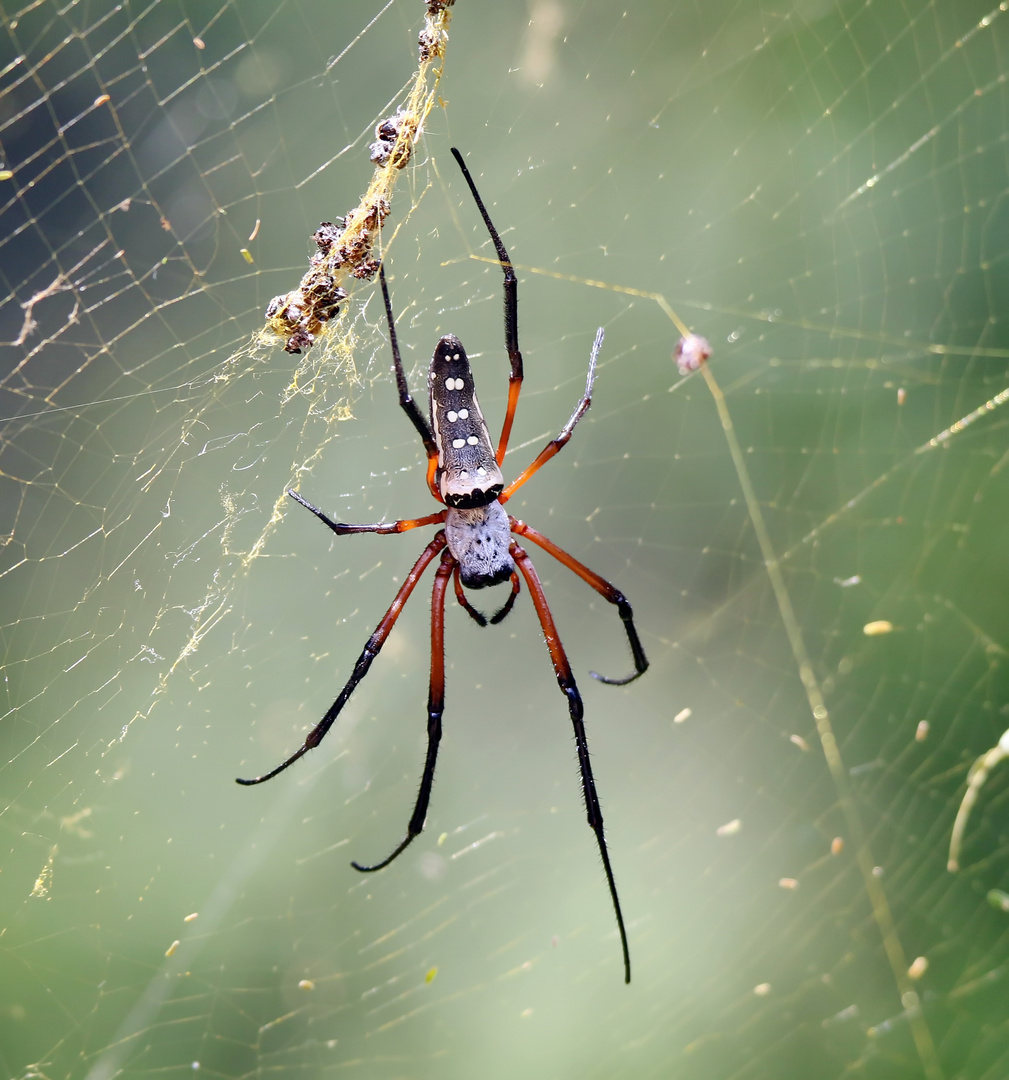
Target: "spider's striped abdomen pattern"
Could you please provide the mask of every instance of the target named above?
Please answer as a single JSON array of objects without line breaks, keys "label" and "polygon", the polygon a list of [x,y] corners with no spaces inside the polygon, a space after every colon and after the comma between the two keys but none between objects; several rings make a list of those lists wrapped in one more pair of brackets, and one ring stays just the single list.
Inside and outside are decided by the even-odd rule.
[{"label": "spider's striped abdomen pattern", "polygon": [[440,339],[433,354],[428,379],[432,430],[438,451],[438,461],[435,482],[446,506],[462,509],[481,507],[498,498],[503,490],[504,482],[477,398],[472,371],[465,350],[457,337],[449,335]]},{"label": "spider's striped abdomen pattern", "polygon": [[[365,645],[345,686],[299,749],[268,773],[238,783],[258,785],[278,775],[321,742],[377,657],[420,578],[437,559],[431,602],[431,660],[428,702],[428,746],[421,783],[405,837],[384,860],[370,865],[351,863],[358,871],[371,872],[389,865],[424,829],[442,732],[445,693],[444,632],[445,601],[450,579],[458,603],[480,627],[501,622],[511,611],[524,580],[544,636],[558,685],[565,696],[575,739],[587,819],[595,834],[619,931],[626,983],[630,981],[630,955],[622,912],[609,858],[583,720],[583,702],[533,562],[514,537],[530,541],[569,569],[618,610],[632,655],[634,671],[623,679],[590,674],[602,682],[625,686],[645,672],[648,662],[635,627],[630,605],[619,590],[529,525],[507,514],[503,504],[565,446],[590,404],[603,330],[597,332],[590,357],[586,388],[568,422],[514,481],[506,487],[501,472],[523,379],[523,362],[518,342],[517,280],[506,250],[458,150],[452,149],[493,243],[504,274],[505,342],[510,364],[508,401],[496,451],[478,403],[471,367],[460,340],[449,334],[438,341],[429,369],[430,420],[424,416],[411,396],[402,363],[384,268],[379,273],[400,404],[422,440],[427,458],[427,486],[444,508],[426,516],[372,524],[348,524],[335,521],[294,491],[288,493],[338,536],[361,533],[388,535],[431,525],[441,526],[409,571],[386,612]],[[479,589],[511,581],[511,592],[503,605],[490,619],[472,607],[464,590]]]}]

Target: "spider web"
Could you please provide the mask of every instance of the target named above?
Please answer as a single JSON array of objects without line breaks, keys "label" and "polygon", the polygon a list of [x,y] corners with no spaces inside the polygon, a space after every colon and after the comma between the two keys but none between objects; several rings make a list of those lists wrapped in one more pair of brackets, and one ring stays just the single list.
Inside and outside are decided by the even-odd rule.
[{"label": "spider web", "polygon": [[[382,858],[402,836],[422,763],[429,637],[424,585],[325,744],[272,784],[248,791],[231,782],[281,761],[329,705],[423,542],[418,535],[334,538],[283,495],[289,484],[342,521],[374,521],[430,513],[421,447],[395,402],[386,332],[373,284],[357,282],[340,318],[300,357],[260,335],[268,300],[298,286],[318,223],[346,213],[372,181],[372,132],[411,92],[423,3],[156,2],[109,7],[41,2],[4,12],[0,62],[0,266],[3,699],[0,762],[0,1067],[6,1077],[349,1076],[1003,1077],[1009,1071],[1006,775],[990,756],[951,874],[950,839],[973,761],[997,745],[1007,722],[1006,489],[1006,12],[987,3],[606,4],[458,2],[426,132],[397,180],[384,240],[403,356],[418,392],[437,336],[456,332],[473,355],[484,411],[498,424],[507,388],[498,268],[447,147],[462,147],[520,272],[520,331],[527,377],[505,473],[513,477],[567,418],[581,391],[595,327],[607,329],[592,409],[560,455],[508,507],[619,586],[632,601],[652,669],[626,689],[594,684],[587,670],[622,676],[630,663],[615,613],[560,565],[536,558],[586,701],[586,720],[635,970],[628,989],[593,836],[585,824],[567,715],[526,596],[503,626],[482,630],[449,607],[446,732],[426,831],[389,871],[363,878],[347,863]],[[680,332],[672,312],[714,345],[710,370],[680,379],[669,356]]]}]

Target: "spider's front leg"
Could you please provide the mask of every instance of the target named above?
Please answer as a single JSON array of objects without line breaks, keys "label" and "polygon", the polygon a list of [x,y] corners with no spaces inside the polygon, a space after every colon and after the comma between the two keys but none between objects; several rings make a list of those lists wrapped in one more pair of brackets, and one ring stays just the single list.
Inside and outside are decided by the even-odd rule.
[{"label": "spider's front leg", "polygon": [[435,476],[439,453],[430,425],[421,412],[410,393],[400,354],[395,327],[395,322],[383,264],[379,271],[381,288],[389,333],[400,405],[420,436],[424,446],[427,458],[426,481],[431,494],[438,500],[443,501],[435,483]]},{"label": "spider's front leg", "polygon": [[505,503],[541,468],[559,452],[569,441],[575,427],[591,406],[598,357],[604,338],[604,329],[599,327],[591,350],[585,390],[570,418],[556,437],[548,443],[536,458],[503,492],[500,497],[500,503]]},{"label": "spider's front leg", "polygon": [[505,416],[495,456],[498,466],[502,465],[508,444],[523,380],[523,359],[519,348],[517,298],[517,278],[505,246],[489,215],[473,179],[459,150],[453,147],[451,152],[460,168],[489,234],[504,274],[503,292],[504,302],[505,344],[510,363],[509,389]]},{"label": "spider's front leg", "polygon": [[442,717],[444,709],[444,631],[445,597],[449,579],[458,563],[448,551],[444,551],[434,580],[431,609],[431,654],[428,711],[428,744],[424,769],[416,803],[404,838],[388,857],[373,865],[363,865],[355,861],[350,864],[360,872],[373,872],[384,868],[397,858],[423,830],[430,799],[442,731]]},{"label": "spider's front leg", "polygon": [[287,494],[312,513],[338,536],[352,534],[371,533],[383,535],[400,533],[431,524],[439,524],[444,522],[447,511],[443,510],[421,518],[369,524],[351,524],[335,522],[322,511],[295,491],[289,489]]}]

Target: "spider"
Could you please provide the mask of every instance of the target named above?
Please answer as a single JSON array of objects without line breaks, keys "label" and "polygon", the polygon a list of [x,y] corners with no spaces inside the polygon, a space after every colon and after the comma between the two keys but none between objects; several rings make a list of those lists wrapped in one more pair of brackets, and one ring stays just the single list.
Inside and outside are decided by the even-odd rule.
[{"label": "spider", "polygon": [[[252,786],[272,779],[321,742],[378,655],[424,571],[437,560],[431,604],[431,655],[426,759],[416,802],[404,838],[386,858],[369,866],[352,861],[354,869],[368,873],[385,868],[422,832],[428,809],[442,729],[444,702],[444,620],[446,595],[450,579],[459,604],[479,627],[502,622],[512,609],[524,579],[542,629],[559,687],[566,698],[574,733],[588,823],[595,834],[613,906],[622,949],[625,982],[630,983],[630,955],[623,917],[603,830],[603,819],[592,773],[584,724],[582,700],[539,578],[530,558],[514,537],[523,537],[556,558],[617,609],[630,647],[635,671],[623,678],[610,678],[591,672],[598,681],[624,686],[645,672],[649,664],[634,625],[631,606],[619,590],[525,522],[508,515],[503,505],[568,442],[576,425],[589,408],[604,330],[598,329],[591,351],[585,390],[569,420],[523,472],[506,487],[501,472],[523,379],[523,361],[518,342],[517,279],[508,255],[459,150],[452,150],[495,248],[504,276],[504,330],[510,369],[508,399],[501,433],[495,450],[477,400],[470,363],[458,337],[444,335],[436,345],[429,369],[430,424],[411,396],[402,364],[384,266],[380,278],[400,405],[421,438],[427,457],[426,486],[444,508],[425,517],[372,524],[337,523],[295,491],[287,492],[338,536],[364,533],[395,534],[430,525],[442,526],[421,553],[362,651],[343,690],[297,750],[269,773],[236,782]],[[463,589],[479,590],[510,581],[511,591],[503,605],[489,618],[472,606]]]}]

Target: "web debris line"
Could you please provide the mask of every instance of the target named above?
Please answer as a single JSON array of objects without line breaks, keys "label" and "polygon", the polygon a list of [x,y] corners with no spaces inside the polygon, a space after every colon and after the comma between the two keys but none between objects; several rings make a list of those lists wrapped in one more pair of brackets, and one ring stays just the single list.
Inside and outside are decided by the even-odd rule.
[{"label": "web debris line", "polygon": [[[267,310],[267,325],[251,340],[234,352],[210,380],[223,385],[256,373],[264,350],[275,347],[279,335],[287,353],[309,352],[297,366],[278,404],[282,407],[299,395],[319,399],[335,371],[353,380],[356,334],[345,316],[336,334],[325,336],[322,349],[309,349],[330,319],[335,319],[347,294],[336,282],[345,274],[364,279],[377,272],[378,262],[374,255],[398,174],[407,165],[433,106],[444,67],[453,0],[428,0],[425,21],[418,38],[419,60],[405,105],[392,117],[379,123],[371,150],[376,167],[366,193],[338,227],[324,222],[314,234],[319,250],[297,289],[272,300]],[[147,716],[167,690],[169,681],[196,653],[207,636],[231,611],[231,585],[265,552],[270,538],[283,520],[287,504],[286,489],[297,486],[299,476],[319,460],[335,434],[330,428],[326,437],[313,443],[307,457],[295,460],[259,534],[244,552],[232,549],[232,529],[238,515],[225,493],[226,520],[221,525],[222,554],[236,558],[235,574],[227,580],[219,578],[209,585],[205,600],[193,610],[189,635],[158,681],[149,703],[136,711],[123,728],[123,738],[136,720]],[[213,393],[186,422],[175,443],[165,457],[140,478],[146,492],[183,452],[204,414],[215,406],[218,396]],[[329,420],[342,420],[351,414],[345,399],[329,409]],[[303,416],[300,433],[303,437],[315,414],[311,406]]]},{"label": "web debris line", "polygon": [[[822,334],[830,339],[847,339],[890,346],[909,356],[920,354],[948,357],[1007,359],[1009,352],[1005,347],[958,346],[822,322],[806,318],[787,318],[776,313],[704,301],[679,301],[710,314],[728,315],[761,323],[769,323]],[[677,328],[681,335],[686,336],[691,332],[662,293],[525,264],[512,262],[513,267],[524,272],[584,286],[654,301]],[[469,259],[500,265],[498,260],[472,252]],[[450,265],[454,260],[447,260],[441,265]]]},{"label": "web debris line", "polygon": [[341,50],[339,54],[330,60],[326,67],[326,73],[331,72],[344,57],[350,52],[393,6],[396,0],[387,0],[387,2],[373,17],[357,35]]},{"label": "web debris line", "polygon": [[[585,278],[578,276],[513,262],[509,263],[514,269],[543,276],[626,295],[630,295],[655,302],[674,324],[682,336],[687,337],[691,332],[665,298],[663,294],[621,285],[601,280]],[[501,265],[499,260],[473,253],[469,257],[475,261],[485,262],[495,265]]]},{"label": "web debris line", "polygon": [[908,160],[918,150],[938,134],[940,130],[939,125],[934,125],[905,151],[886,166],[868,179],[840,203],[837,212],[843,210],[851,203],[878,184],[883,177],[896,170]]},{"label": "web debris line", "polygon": [[312,236],[320,251],[310,258],[310,268],[296,289],[273,298],[266,309],[266,344],[272,334],[283,339],[285,352],[296,354],[311,347],[327,322],[337,317],[348,294],[343,286],[351,278],[370,281],[378,271],[379,261],[375,254],[384,223],[391,211],[391,201],[398,173],[408,165],[435,101],[443,69],[453,0],[428,0],[426,22],[418,38],[419,63],[405,104],[375,127],[375,142],[370,145],[371,161],[377,165],[368,188],[357,205],[336,223],[323,221]]},{"label": "web debris line", "polygon": [[807,651],[799,624],[763,516],[733,425],[725,398],[708,365],[703,364],[701,370],[714,400],[733,462],[798,671],[820,739],[822,749],[854,842],[856,859],[908,1021],[922,1068],[927,1080],[942,1080],[943,1074],[930,1029],[922,1012],[919,997],[908,974],[908,963],[893,920],[886,893],[873,870],[874,865],[863,825],[849,786],[848,777],[833,730],[823,694]]},{"label": "web debris line", "polygon": [[[883,177],[893,172],[908,161],[916,152],[939,134],[943,125],[934,125],[917,139],[900,155],[883,168],[874,173],[838,205],[836,214],[874,188]],[[929,76],[946,65],[952,55],[959,51],[978,33],[988,28],[996,18],[1005,13],[1006,7],[1004,1],[983,17],[965,34],[956,40],[950,48],[939,54],[931,65],[920,72],[920,81],[925,82]],[[975,94],[961,102],[943,122],[947,124],[960,117],[976,96],[996,87],[1001,80],[995,80],[986,86],[975,89]],[[906,103],[912,90],[908,89],[894,98],[885,112],[878,117],[878,122],[895,113]]]},{"label": "web debris line", "polygon": [[785,560],[796,550],[817,540],[842,517],[860,505],[867,497],[887,484],[918,457],[942,446],[980,419],[992,413],[1009,401],[1008,387],[918,447],[903,460],[888,469],[826,518],[802,538],[796,546],[782,556]]}]

